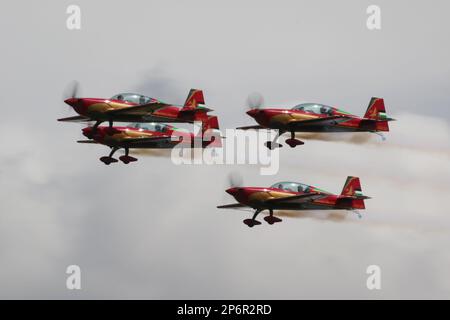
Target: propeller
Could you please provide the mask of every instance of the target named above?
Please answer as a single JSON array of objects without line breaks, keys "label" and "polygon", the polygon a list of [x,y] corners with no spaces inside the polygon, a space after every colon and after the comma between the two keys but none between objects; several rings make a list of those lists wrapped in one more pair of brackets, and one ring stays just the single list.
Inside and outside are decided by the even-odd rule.
[{"label": "propeller", "polygon": [[261,93],[255,92],[253,93],[251,93],[247,98],[246,104],[249,109],[260,109],[264,108],[264,98]]},{"label": "propeller", "polygon": [[228,176],[228,184],[230,188],[238,187],[242,187],[243,185],[243,179],[241,175],[236,171],[232,171],[234,172],[230,172]]},{"label": "propeller", "polygon": [[[72,105],[73,102],[68,102],[68,99],[76,99],[79,94],[79,82],[75,80],[73,80],[67,84],[62,94],[62,101],[64,101],[65,106]],[[72,109],[71,107],[68,107],[67,112],[67,114],[71,113]]]},{"label": "propeller", "polygon": [[[224,183],[224,187],[226,191],[227,190],[231,188],[235,188],[242,187],[243,185],[243,179],[239,172],[235,171],[232,171],[228,173],[227,178]],[[230,200],[230,196],[227,192],[223,192],[222,197],[222,201],[225,202],[229,202]]]},{"label": "propeller", "polygon": [[78,81],[74,80],[72,80],[66,87],[63,92],[63,100],[65,100],[71,98],[75,98],[78,96],[79,92],[79,88],[80,86]]}]

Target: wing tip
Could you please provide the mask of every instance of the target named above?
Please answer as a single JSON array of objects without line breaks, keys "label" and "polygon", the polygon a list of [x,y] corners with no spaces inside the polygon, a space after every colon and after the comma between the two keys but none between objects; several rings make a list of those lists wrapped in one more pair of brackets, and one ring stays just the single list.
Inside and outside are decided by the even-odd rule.
[{"label": "wing tip", "polygon": [[72,117],[58,118],[57,121],[62,122],[77,122],[89,121],[93,120],[87,117],[81,116],[70,116]]}]

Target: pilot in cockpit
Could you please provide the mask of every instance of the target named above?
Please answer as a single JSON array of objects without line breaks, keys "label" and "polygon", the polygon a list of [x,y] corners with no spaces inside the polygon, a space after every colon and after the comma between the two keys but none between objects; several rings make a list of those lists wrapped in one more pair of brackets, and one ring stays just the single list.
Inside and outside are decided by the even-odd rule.
[{"label": "pilot in cockpit", "polygon": [[320,109],[321,114],[325,114],[332,115],[332,108],[331,108],[327,106],[322,105]]}]

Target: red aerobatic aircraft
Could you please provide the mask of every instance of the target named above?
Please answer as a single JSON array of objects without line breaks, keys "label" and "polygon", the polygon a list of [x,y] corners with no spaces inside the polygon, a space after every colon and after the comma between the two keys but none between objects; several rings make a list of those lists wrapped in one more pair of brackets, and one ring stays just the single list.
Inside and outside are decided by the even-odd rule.
[{"label": "red aerobatic aircraft", "polygon": [[359,178],[349,176],[340,195],[333,194],[315,187],[295,182],[282,182],[276,183],[270,187],[243,187],[233,186],[225,191],[234,197],[238,203],[219,206],[216,208],[226,208],[239,209],[248,207],[255,209],[254,216],[250,219],[245,219],[243,222],[250,227],[261,224],[256,218],[261,211],[265,210],[269,210],[269,216],[264,217],[264,220],[270,224],[283,221],[273,215],[273,210],[330,210],[334,209],[345,210],[350,210],[365,209],[364,199],[371,199],[361,193],[362,192]]},{"label": "red aerobatic aircraft", "polygon": [[211,129],[219,129],[217,117],[213,116],[209,116],[208,120],[202,127],[201,133],[196,135],[188,130],[175,128],[174,126],[162,123],[136,123],[126,127],[116,127],[100,126],[95,129],[91,127],[82,128],[83,135],[90,139],[77,141],[79,143],[96,143],[105,145],[111,147],[110,155],[99,158],[106,165],[119,161],[113,157],[114,153],[122,147],[125,151],[125,155],[118,158],[125,164],[136,161],[136,158],[129,156],[129,149],[143,148],[150,149],[170,149],[176,146],[183,148],[193,148],[198,146],[202,148],[211,147],[221,147],[220,133],[210,131],[205,135],[205,131]]},{"label": "red aerobatic aircraft", "polygon": [[108,121],[111,129],[114,121],[125,122],[183,122],[192,123],[195,121],[206,121],[208,117],[207,113],[212,110],[205,106],[203,91],[192,88],[183,106],[168,104],[153,98],[138,94],[130,93],[123,93],[115,95],[109,99],[99,98],[82,98],[76,97],[79,86],[75,83],[67,99],[64,102],[72,107],[79,115],[66,118],[58,119],[58,121],[79,122],[95,121],[94,130],[103,122]]},{"label": "red aerobatic aircraft", "polygon": [[291,133],[291,137],[284,142],[293,147],[304,144],[304,142],[295,138],[295,132],[372,132],[376,133],[389,131],[388,122],[395,119],[387,117],[383,99],[373,97],[370,102],[364,117],[359,117],[334,107],[316,103],[303,103],[289,109],[281,108],[261,108],[262,99],[251,107],[247,114],[254,118],[259,125],[242,127],[236,128],[245,130],[250,129],[272,129],[279,130],[277,135],[273,141],[268,141],[265,145],[271,150],[282,145],[276,142],[279,136],[287,132]]}]

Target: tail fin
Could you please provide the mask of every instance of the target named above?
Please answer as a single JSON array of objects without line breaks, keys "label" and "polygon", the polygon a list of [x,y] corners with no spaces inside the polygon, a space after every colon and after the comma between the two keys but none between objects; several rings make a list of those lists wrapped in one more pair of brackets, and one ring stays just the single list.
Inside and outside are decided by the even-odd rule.
[{"label": "tail fin", "polygon": [[338,204],[348,209],[365,209],[364,199],[370,199],[370,197],[363,195],[359,178],[358,177],[348,176],[340,196],[338,200]]},{"label": "tail fin", "polygon": [[218,117],[216,116],[210,116],[204,113],[196,113],[194,116],[194,121],[199,122],[201,122],[202,126],[202,131],[203,133],[209,129],[221,129],[219,128]]},{"label": "tail fin", "polygon": [[190,108],[188,109],[195,108],[200,104],[205,104],[203,93],[203,91],[201,90],[195,89],[191,89],[186,100],[184,104],[184,108]]},{"label": "tail fin", "polygon": [[220,147],[222,146],[221,135],[220,131],[216,131],[220,129],[219,128],[218,117],[216,116],[207,116],[207,117],[202,123],[202,134],[207,137],[205,142],[204,143],[205,146],[214,147]]},{"label": "tail fin", "polygon": [[388,118],[386,114],[386,108],[385,110],[384,100],[381,98],[372,97],[370,101],[369,105],[364,116],[365,119],[371,120],[375,120],[374,127],[374,131],[389,131],[388,121],[394,120],[395,119]]},{"label": "tail fin", "polygon": [[219,129],[218,117],[216,116],[208,116],[206,120],[206,121],[203,122],[203,131],[205,131],[209,129]]},{"label": "tail fin", "polygon": [[358,195],[362,195],[362,191],[359,178],[357,177],[348,176],[342,191],[340,195],[346,196],[350,196],[350,197]]},{"label": "tail fin", "polygon": [[364,117],[365,118],[373,120],[385,120],[386,116],[386,112],[384,102],[385,101],[381,98],[372,97],[370,101],[369,105],[365,114]]}]

